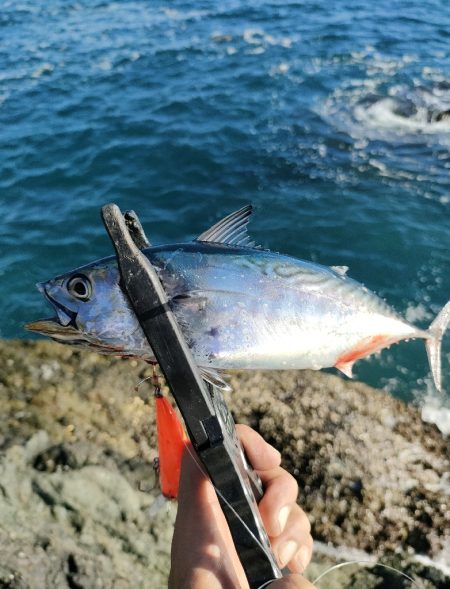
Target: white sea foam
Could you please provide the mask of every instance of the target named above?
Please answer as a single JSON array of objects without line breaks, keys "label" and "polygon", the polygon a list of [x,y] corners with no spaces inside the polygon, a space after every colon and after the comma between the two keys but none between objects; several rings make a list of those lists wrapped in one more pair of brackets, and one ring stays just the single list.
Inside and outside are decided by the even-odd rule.
[{"label": "white sea foam", "polygon": [[258,46],[251,49],[247,50],[246,54],[257,55],[264,53],[267,50],[262,46]]},{"label": "white sea foam", "polygon": [[[444,435],[450,435],[450,395],[445,393],[441,394],[436,391],[432,383],[431,379],[425,379],[426,387],[426,393],[421,404],[422,405],[421,414],[423,420],[429,423],[434,423]],[[448,356],[443,358],[443,365],[447,366],[450,359],[450,353]],[[444,379],[444,389],[446,382]]]},{"label": "white sea foam", "polygon": [[104,58],[95,64],[96,68],[104,71],[108,71],[113,69],[113,65],[111,60],[107,58]]},{"label": "white sea foam", "polygon": [[132,51],[129,56],[130,61],[132,61],[133,62],[138,60],[141,56],[140,52],[138,51]]},{"label": "white sea foam", "polygon": [[436,424],[440,431],[445,435],[450,435],[450,407],[440,406],[438,401],[433,399],[432,401],[427,403],[422,409],[422,419],[427,422]]},{"label": "white sea foam", "polygon": [[250,28],[252,29],[246,29],[243,34],[243,38],[246,43],[257,45],[255,44],[260,44],[264,41],[265,37],[264,32],[262,29]]},{"label": "white sea foam", "polygon": [[405,317],[408,322],[415,324],[426,320],[431,321],[433,318],[432,314],[428,311],[424,304],[420,302],[421,303],[415,304],[409,304],[405,312]]},{"label": "white sea foam", "polygon": [[272,67],[269,72],[271,76],[281,75],[285,74],[289,71],[290,67],[288,63],[284,63],[284,62]]},{"label": "white sea foam", "polygon": [[162,8],[161,11],[165,16],[174,21],[183,21],[203,18],[209,16],[210,12],[206,10],[189,10],[183,11],[173,8]]},{"label": "white sea foam", "polygon": [[[349,59],[351,64],[364,69],[364,76],[347,80],[328,97],[319,109],[320,114],[332,122],[333,126],[338,127],[348,132],[357,140],[364,138],[371,140],[398,140],[404,138],[409,142],[413,137],[436,136],[439,143],[446,146],[450,140],[450,117],[446,114],[450,109],[450,87],[442,73],[434,68],[423,68],[421,78],[414,77],[410,71],[411,64],[419,59],[414,55],[407,54],[398,58],[388,58],[370,48],[366,50],[352,53]],[[319,69],[330,67],[332,62],[319,59],[314,64]],[[409,82],[403,81],[409,75]],[[402,82],[397,81],[400,74]]]},{"label": "white sea foam", "polygon": [[294,43],[299,39],[298,35],[294,36],[275,36],[267,33],[261,28],[249,28],[244,30],[243,35],[243,39],[246,43],[251,45],[280,46],[286,48],[291,48]]},{"label": "white sea foam", "polygon": [[450,576],[450,540],[447,540],[441,552],[433,559],[430,558],[424,555],[416,555],[413,559],[426,566],[433,567],[441,571],[445,576]]},{"label": "white sea foam", "polygon": [[[367,127],[375,129],[385,129],[398,132],[444,133],[450,132],[450,120],[445,120],[437,121],[429,120],[429,108],[425,106],[419,106],[414,114],[410,116],[404,116],[399,113],[399,107],[401,103],[393,97],[381,98],[371,106],[357,105],[354,110],[354,115],[356,120]],[[436,105],[435,107],[438,112],[442,110],[448,110],[450,105],[447,103],[440,106]]]},{"label": "white sea foam", "polygon": [[33,78],[40,78],[42,75],[49,74],[54,70],[54,66],[49,63],[45,63],[40,66],[34,70],[31,76]]}]

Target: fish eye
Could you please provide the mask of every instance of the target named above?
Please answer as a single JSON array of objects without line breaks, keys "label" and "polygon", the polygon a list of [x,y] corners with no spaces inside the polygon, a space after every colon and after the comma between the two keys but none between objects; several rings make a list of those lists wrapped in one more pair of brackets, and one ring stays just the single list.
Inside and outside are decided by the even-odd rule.
[{"label": "fish eye", "polygon": [[91,298],[92,294],[92,285],[89,279],[85,275],[79,274],[69,279],[67,285],[67,289],[70,295],[79,300],[83,301],[87,301]]}]

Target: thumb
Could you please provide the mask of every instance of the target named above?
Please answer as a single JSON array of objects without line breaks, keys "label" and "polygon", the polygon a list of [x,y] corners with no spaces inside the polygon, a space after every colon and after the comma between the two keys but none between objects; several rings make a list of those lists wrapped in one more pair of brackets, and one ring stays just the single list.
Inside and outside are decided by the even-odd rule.
[{"label": "thumb", "polygon": [[182,462],[180,479],[178,511],[188,510],[194,514],[196,519],[205,505],[219,505],[217,497],[214,488],[211,484],[202,464],[197,456],[190,443],[185,446]]}]

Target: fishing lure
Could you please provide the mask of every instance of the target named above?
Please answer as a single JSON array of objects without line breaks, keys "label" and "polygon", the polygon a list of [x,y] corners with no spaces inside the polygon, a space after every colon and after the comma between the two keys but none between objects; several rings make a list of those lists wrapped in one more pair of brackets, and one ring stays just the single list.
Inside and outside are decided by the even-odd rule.
[{"label": "fishing lure", "polygon": [[163,495],[169,499],[176,499],[178,495],[182,456],[189,439],[174,409],[166,397],[163,396],[159,389],[155,389],[154,397],[155,401],[157,433],[158,449],[159,459],[158,464],[160,488]]}]

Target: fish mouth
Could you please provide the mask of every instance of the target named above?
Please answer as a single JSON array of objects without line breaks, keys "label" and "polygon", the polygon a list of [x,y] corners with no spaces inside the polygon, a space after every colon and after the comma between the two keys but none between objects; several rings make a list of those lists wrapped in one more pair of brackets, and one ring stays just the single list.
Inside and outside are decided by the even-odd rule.
[{"label": "fish mouth", "polygon": [[60,323],[58,318],[43,319],[28,323],[24,325],[25,329],[47,336],[60,343],[78,347],[86,347],[101,353],[106,354],[132,357],[135,354],[129,354],[125,353],[122,347],[111,345],[96,341],[78,330],[76,326],[72,324],[64,325]]},{"label": "fish mouth", "polygon": [[74,339],[79,340],[83,337],[76,323],[77,313],[71,310],[52,297],[44,284],[38,283],[37,288],[43,294],[45,298],[56,310],[57,316],[55,317],[39,320],[25,324],[25,329],[38,333],[52,337],[52,338],[65,341]]},{"label": "fish mouth", "polygon": [[70,323],[63,325],[56,316],[52,318],[43,319],[27,323],[24,326],[27,330],[49,336],[55,339],[66,340],[81,339],[82,335],[75,324]]},{"label": "fish mouth", "polygon": [[38,283],[37,288],[54,308],[57,315],[53,317],[30,322],[24,325],[25,329],[49,337],[57,342],[79,347],[88,347],[104,354],[123,355],[133,355],[131,354],[125,354],[123,348],[118,346],[99,341],[80,330],[77,324],[77,312],[71,310],[53,298],[46,287],[44,283]]}]

